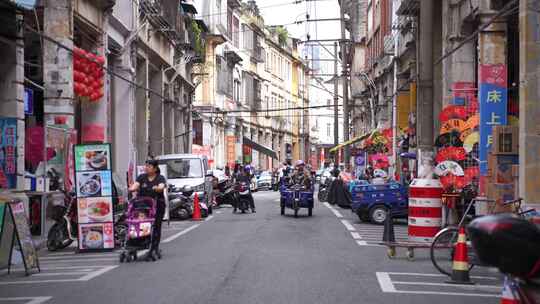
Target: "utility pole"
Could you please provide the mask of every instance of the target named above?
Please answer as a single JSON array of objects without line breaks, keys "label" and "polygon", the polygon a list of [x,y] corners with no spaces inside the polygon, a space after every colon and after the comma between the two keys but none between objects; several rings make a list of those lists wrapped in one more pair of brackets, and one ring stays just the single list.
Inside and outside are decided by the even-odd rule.
[{"label": "utility pole", "polygon": [[334,45],[334,144],[336,147],[339,143],[339,120],[338,115],[339,117],[338,104],[338,82],[339,80],[337,72],[338,66],[338,51],[337,42],[335,42]]},{"label": "utility pole", "polygon": [[[392,105],[392,152],[393,164],[391,167],[390,176],[395,177],[398,170],[398,162],[397,139],[398,133],[397,118],[398,120],[397,113],[398,110],[397,107],[399,90],[398,85],[398,67],[399,45],[399,41],[400,35],[398,30],[393,30],[393,34],[395,35],[394,44],[393,69],[393,81],[394,91]],[[396,9],[394,6],[393,18],[396,18]]]},{"label": "utility pole", "polygon": [[[349,141],[349,103],[348,93],[347,58],[347,46],[345,28],[345,16],[344,1],[342,0],[340,4],[341,32],[341,52],[342,74],[343,96],[343,107],[344,113],[343,124],[344,142]],[[344,160],[345,164],[349,164],[350,158],[350,147],[346,146],[344,149]]]}]

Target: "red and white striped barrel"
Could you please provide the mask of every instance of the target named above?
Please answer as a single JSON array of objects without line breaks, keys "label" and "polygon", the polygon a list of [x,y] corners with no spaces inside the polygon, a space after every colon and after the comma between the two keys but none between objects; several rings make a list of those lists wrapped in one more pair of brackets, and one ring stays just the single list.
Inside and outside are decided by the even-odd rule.
[{"label": "red and white striped barrel", "polygon": [[442,193],[443,189],[441,184],[438,180],[430,179],[414,179],[410,185],[409,191],[408,212],[408,236],[410,241],[417,242],[431,242],[432,239],[440,229],[442,224]]}]

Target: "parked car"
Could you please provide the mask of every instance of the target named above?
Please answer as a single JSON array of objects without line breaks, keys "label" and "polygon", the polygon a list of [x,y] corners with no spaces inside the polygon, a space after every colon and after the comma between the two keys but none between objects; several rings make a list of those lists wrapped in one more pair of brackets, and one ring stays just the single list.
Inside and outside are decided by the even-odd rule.
[{"label": "parked car", "polygon": [[257,188],[260,190],[270,190],[272,185],[272,173],[268,171],[263,171],[261,173],[257,179]]},{"label": "parked car", "polygon": [[170,154],[168,155],[161,155],[157,157],[159,163],[166,166],[167,182],[176,188],[180,189],[186,186],[190,186],[198,196],[200,201],[205,203],[208,207],[208,213],[212,214],[211,199],[211,195],[213,188],[213,171],[209,169],[207,157],[193,154]]}]

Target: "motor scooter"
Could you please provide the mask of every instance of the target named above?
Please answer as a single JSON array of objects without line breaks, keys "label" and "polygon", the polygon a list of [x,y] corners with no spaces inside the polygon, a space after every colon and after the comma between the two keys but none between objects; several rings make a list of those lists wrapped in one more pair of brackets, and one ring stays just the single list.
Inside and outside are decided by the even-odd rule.
[{"label": "motor scooter", "polygon": [[[169,210],[171,218],[176,219],[185,220],[191,218],[193,214],[193,207],[194,200],[193,195],[194,191],[191,186],[185,186],[180,188],[174,187],[170,184],[169,197]],[[208,212],[208,206],[200,199],[199,204],[200,208],[202,217],[207,217],[209,213]]]},{"label": "motor scooter", "polygon": [[216,191],[215,200],[218,207],[222,205],[226,205],[227,204],[232,206],[236,206],[238,202],[238,191],[235,189],[234,184],[230,183],[227,179],[217,184]]},{"label": "motor scooter", "polygon": [[242,213],[246,213],[246,212],[249,208],[252,197],[250,189],[250,185],[246,182],[239,182],[236,187],[238,192],[238,202],[237,207],[241,212]]},{"label": "motor scooter", "polygon": [[72,242],[77,240],[78,229],[77,228],[78,221],[77,216],[77,204],[75,192],[69,192],[63,191],[64,195],[64,204],[58,204],[53,207],[52,218],[56,223],[49,229],[47,240],[47,249],[50,251],[56,251],[65,248],[71,244]]}]

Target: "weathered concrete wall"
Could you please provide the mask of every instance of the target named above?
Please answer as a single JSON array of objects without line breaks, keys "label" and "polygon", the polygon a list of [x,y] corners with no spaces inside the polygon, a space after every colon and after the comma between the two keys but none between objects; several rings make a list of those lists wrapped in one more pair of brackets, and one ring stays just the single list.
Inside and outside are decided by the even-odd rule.
[{"label": "weathered concrete wall", "polygon": [[519,132],[519,142],[520,170],[519,174],[520,196],[524,198],[527,204],[535,204],[535,208],[540,208],[540,180],[538,177],[540,170],[540,123],[537,121],[540,116],[540,108],[539,104],[540,96],[540,79],[538,76],[540,73],[540,12],[540,3],[537,1],[520,1],[520,30],[520,92],[519,109],[520,115]]},{"label": "weathered concrete wall", "polygon": [[[24,179],[23,177],[25,169],[24,155],[25,133],[24,94],[24,50],[23,27],[20,28],[8,26],[2,30],[2,33],[16,38],[11,42],[14,44],[0,42],[0,58],[2,58],[0,65],[0,96],[0,116],[4,117],[17,118],[17,148],[16,152],[17,158],[16,164],[17,168],[17,181],[16,188],[20,190],[24,189]],[[0,14],[3,20],[13,20],[14,25],[16,20],[23,20],[23,15],[17,15],[12,11],[5,11]]]}]

